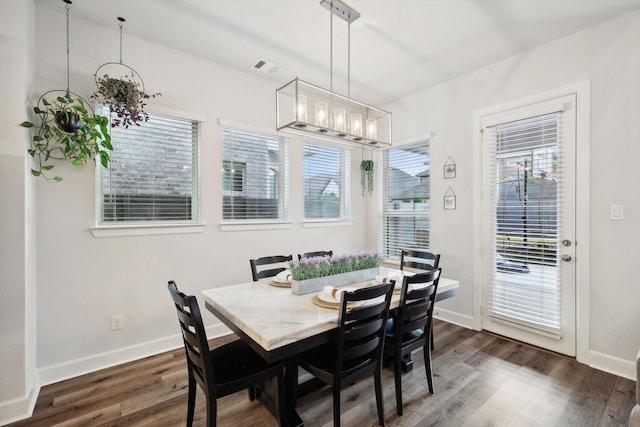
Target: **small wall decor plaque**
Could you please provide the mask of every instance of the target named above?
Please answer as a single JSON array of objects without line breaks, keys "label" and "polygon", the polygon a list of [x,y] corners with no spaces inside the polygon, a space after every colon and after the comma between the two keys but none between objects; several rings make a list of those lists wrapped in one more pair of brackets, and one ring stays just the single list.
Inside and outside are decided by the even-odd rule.
[{"label": "small wall decor plaque", "polygon": [[452,210],[456,209],[456,196],[450,186],[444,196],[444,209],[447,210]]},{"label": "small wall decor plaque", "polygon": [[444,178],[446,179],[455,178],[456,176],[456,165],[451,156],[449,156],[444,166]]}]

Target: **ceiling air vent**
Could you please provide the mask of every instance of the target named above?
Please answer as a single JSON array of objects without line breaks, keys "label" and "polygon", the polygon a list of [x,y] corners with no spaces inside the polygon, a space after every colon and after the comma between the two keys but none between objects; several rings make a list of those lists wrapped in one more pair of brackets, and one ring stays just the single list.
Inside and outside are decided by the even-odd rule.
[{"label": "ceiling air vent", "polygon": [[260,71],[271,75],[276,73],[280,71],[282,67],[282,66],[279,65],[275,63],[262,60],[259,60],[254,66],[255,69],[260,70]]}]

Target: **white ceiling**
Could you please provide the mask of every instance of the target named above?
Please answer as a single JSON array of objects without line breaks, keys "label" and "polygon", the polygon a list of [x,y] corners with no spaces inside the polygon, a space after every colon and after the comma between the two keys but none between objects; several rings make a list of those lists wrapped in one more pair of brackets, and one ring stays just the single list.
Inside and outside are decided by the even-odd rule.
[{"label": "white ceiling", "polygon": [[[351,26],[350,94],[352,98],[373,105],[380,106],[412,93],[435,85],[556,39],[639,8],[640,0],[345,0],[362,15]],[[134,53],[126,51],[126,37],[131,35],[199,56],[247,72],[267,77],[282,85],[296,77],[325,88],[347,95],[348,53],[347,22],[333,17],[333,82],[330,77],[331,14],[315,0],[74,0],[71,10],[71,19],[80,18],[118,30],[117,16],[124,17],[125,54],[133,64]],[[272,75],[265,74],[252,68],[260,59],[283,66],[280,71]],[[37,6],[64,11],[63,1],[36,0]]]}]

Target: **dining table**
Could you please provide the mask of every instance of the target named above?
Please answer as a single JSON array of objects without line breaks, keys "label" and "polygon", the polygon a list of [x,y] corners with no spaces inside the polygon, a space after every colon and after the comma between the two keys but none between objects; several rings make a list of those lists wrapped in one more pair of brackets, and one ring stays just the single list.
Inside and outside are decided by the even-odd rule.
[{"label": "dining table", "polygon": [[[297,296],[290,288],[274,282],[272,278],[265,278],[255,282],[242,283],[202,290],[202,295],[207,309],[249,345],[268,362],[284,361],[285,371],[285,414],[280,414],[283,424],[289,426],[300,426],[304,425],[295,408],[298,391],[298,372],[296,355],[329,342],[335,338],[339,312],[337,308],[318,300],[319,291]],[[438,285],[436,301],[454,297],[460,284],[457,280],[441,277]],[[266,388],[258,396],[277,417],[276,393]],[[404,274],[413,274],[387,267],[380,267],[380,276],[389,277],[400,277]],[[399,292],[394,291],[390,309],[396,309],[399,304]],[[372,280],[348,285],[353,288],[367,286],[377,283]],[[396,284],[397,290],[401,286]]]}]

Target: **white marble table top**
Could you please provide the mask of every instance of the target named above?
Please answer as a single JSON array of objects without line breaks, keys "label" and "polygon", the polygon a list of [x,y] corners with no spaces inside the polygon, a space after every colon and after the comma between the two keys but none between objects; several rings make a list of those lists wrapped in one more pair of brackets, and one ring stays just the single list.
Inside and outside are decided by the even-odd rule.
[{"label": "white marble table top", "polygon": [[[207,303],[267,351],[271,351],[275,349],[335,328],[338,320],[338,310],[318,306],[312,302],[312,297],[317,294],[294,295],[290,288],[276,287],[267,284],[271,279],[264,279],[260,281],[227,286],[203,290],[202,295]],[[459,281],[442,277],[439,282],[438,294],[459,288]],[[395,274],[400,275],[400,271],[381,267],[381,274],[388,277]],[[399,296],[394,294],[391,305],[393,309],[398,306]],[[360,284],[365,285],[370,282]]]}]

